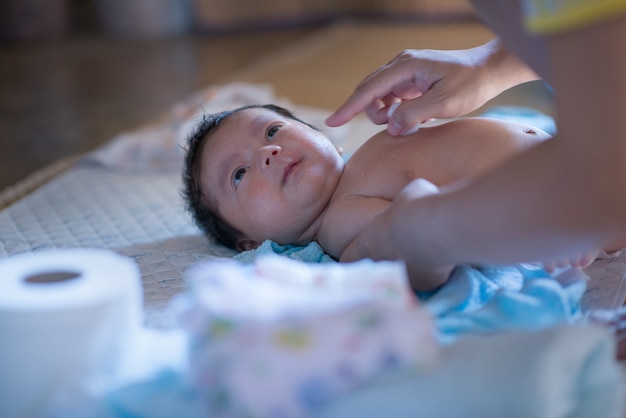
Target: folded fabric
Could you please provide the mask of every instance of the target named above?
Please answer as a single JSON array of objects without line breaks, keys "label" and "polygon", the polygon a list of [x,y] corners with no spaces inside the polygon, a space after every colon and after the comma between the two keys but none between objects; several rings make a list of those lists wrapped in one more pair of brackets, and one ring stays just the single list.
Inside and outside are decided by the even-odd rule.
[{"label": "folded fabric", "polygon": [[521,330],[531,330],[575,322],[581,318],[580,302],[585,290],[588,277],[579,269],[567,269],[558,276],[552,277],[541,267],[525,264],[513,266],[487,267],[458,266],[454,271],[446,285],[429,295],[421,295],[424,304],[433,317],[442,341],[448,342],[463,334],[488,333]]},{"label": "folded fabric", "polygon": [[182,316],[183,325],[190,337],[189,372],[194,386],[214,413],[235,417],[299,417],[366,383],[374,377],[391,370],[430,366],[435,360],[438,347],[430,319],[410,290],[403,263],[363,261],[349,264],[317,264],[305,263],[274,255],[260,258],[251,266],[228,260],[210,261],[192,268],[186,276],[190,286]]},{"label": "folded fabric", "polygon": [[418,374],[405,370],[379,378],[372,385],[344,396],[315,415],[316,418],[361,417],[408,418],[418,416],[433,418],[529,418],[624,418],[623,384],[621,377],[621,366],[614,360],[615,346],[613,335],[605,328],[562,326],[538,331],[508,333],[489,336],[467,336],[442,349],[439,366],[425,373]]}]

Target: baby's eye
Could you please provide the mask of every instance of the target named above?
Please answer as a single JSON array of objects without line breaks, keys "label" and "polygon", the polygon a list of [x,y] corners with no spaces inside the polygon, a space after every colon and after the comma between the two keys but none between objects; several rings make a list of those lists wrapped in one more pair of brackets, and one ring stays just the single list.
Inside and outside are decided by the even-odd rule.
[{"label": "baby's eye", "polygon": [[267,132],[267,136],[268,140],[274,139],[273,138],[274,136],[282,126],[283,125],[274,125],[270,127]]},{"label": "baby's eye", "polygon": [[236,170],[233,175],[233,182],[235,186],[235,188],[237,187],[247,171],[247,168],[240,168]]}]

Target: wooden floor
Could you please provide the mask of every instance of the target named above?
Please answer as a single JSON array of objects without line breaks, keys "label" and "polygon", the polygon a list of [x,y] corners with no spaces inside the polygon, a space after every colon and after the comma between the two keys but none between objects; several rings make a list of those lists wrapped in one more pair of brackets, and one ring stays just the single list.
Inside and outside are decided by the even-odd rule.
[{"label": "wooden floor", "polygon": [[[84,36],[53,43],[9,44],[0,45],[0,190],[22,179],[34,171],[64,157],[87,152],[122,131],[134,128],[166,111],[171,105],[205,86],[233,81],[271,83],[279,93],[300,104],[307,104],[331,109],[339,105],[362,78],[406,48],[435,48],[450,49],[474,46],[489,39],[492,34],[477,22],[471,23],[428,25],[406,24],[340,24],[319,28],[215,37],[188,37],[157,41],[132,42]],[[522,90],[521,97],[537,107],[545,106],[543,93],[536,89]]]},{"label": "wooden floor", "polygon": [[196,90],[212,83],[217,83],[227,75],[249,66],[267,54],[309,35],[305,30],[288,33],[269,33],[257,36],[233,36],[217,38],[198,38],[190,37],[156,42],[127,42],[91,37],[85,37],[47,44],[0,45],[0,190],[45,165],[65,156],[88,151],[117,133],[142,123],[167,109],[170,105]]}]

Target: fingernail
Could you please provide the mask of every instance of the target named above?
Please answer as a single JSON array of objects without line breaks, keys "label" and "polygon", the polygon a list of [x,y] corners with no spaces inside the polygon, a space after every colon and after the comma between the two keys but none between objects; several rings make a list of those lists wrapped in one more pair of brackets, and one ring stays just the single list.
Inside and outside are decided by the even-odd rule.
[{"label": "fingernail", "polygon": [[402,134],[404,129],[400,124],[395,121],[392,121],[388,126],[388,130],[390,134],[397,136]]},{"label": "fingernail", "polygon": [[389,107],[387,113],[387,118],[389,119],[400,105],[400,102],[393,102]]},{"label": "fingernail", "polygon": [[411,128],[407,130],[408,131],[402,133],[403,136],[410,135],[415,133],[420,129],[421,125],[421,124],[417,123],[419,124],[417,124]]}]

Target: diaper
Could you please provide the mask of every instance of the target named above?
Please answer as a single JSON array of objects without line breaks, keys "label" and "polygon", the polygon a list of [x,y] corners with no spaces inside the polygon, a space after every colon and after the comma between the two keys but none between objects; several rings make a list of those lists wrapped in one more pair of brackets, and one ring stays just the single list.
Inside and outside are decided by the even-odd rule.
[{"label": "diaper", "polygon": [[181,319],[190,338],[189,368],[193,385],[216,415],[235,417],[298,417],[307,415],[343,394],[360,387],[386,372],[402,369],[419,370],[435,363],[438,348],[430,318],[411,292],[403,263],[363,261],[349,264],[328,263],[312,264],[277,256],[260,257],[253,265],[244,265],[231,260],[223,260],[204,263],[189,271],[187,277],[191,290],[185,298]]}]

